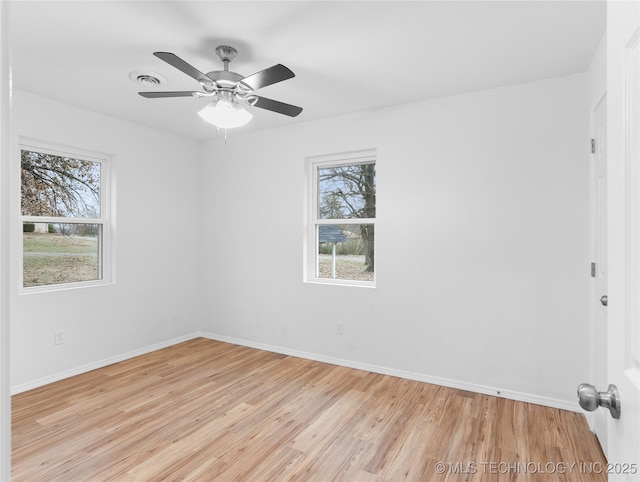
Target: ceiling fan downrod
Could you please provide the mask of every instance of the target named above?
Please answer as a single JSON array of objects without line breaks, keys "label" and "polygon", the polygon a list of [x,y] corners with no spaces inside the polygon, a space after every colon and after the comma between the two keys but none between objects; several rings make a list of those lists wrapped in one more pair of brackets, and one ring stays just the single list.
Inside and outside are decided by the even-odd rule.
[{"label": "ceiling fan downrod", "polygon": [[227,46],[223,45],[216,48],[216,53],[223,62],[224,64],[224,71],[228,71],[228,65],[230,61],[234,59],[237,55],[237,50],[231,46]]}]

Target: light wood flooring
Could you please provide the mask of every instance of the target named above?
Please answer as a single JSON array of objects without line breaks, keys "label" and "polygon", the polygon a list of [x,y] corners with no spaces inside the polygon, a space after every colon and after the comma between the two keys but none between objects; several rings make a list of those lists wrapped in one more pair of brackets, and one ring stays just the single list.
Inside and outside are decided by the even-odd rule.
[{"label": "light wood flooring", "polygon": [[13,396],[13,481],[78,481],[261,480],[432,481],[606,481],[606,475],[594,473],[606,463],[598,444],[580,414],[331,365],[200,338]]}]

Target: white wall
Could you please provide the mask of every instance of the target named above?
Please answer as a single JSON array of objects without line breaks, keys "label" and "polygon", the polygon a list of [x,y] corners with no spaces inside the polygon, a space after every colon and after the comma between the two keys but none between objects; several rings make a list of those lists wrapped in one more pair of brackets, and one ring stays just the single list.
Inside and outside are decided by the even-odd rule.
[{"label": "white wall", "polygon": [[[574,76],[388,108],[242,135],[232,132],[226,146],[219,139],[206,143],[202,175],[203,215],[202,330],[214,337],[419,378],[558,406],[575,408],[575,387],[586,378],[583,353],[587,344],[588,242],[588,128],[586,76]],[[303,245],[304,157],[367,148],[378,149],[377,289],[309,284],[302,282]],[[344,322],[344,335],[336,335],[336,320]]]},{"label": "white wall", "polygon": [[[18,294],[16,276],[11,299],[11,380],[14,390],[28,388],[115,358],[191,334],[199,330],[197,283],[199,241],[198,190],[200,144],[191,141],[24,92],[15,91],[12,116],[13,194],[13,226],[19,226],[19,158],[18,135],[113,155],[115,166],[114,188],[116,199],[115,237],[116,283],[104,286],[33,294]],[[65,330],[65,344],[54,347],[53,334],[55,329]],[[15,229],[13,253],[19,253],[20,230]],[[17,257],[12,266],[15,274],[21,260]]]},{"label": "white wall", "polygon": [[[435,382],[568,408],[575,406],[575,386],[588,378],[583,355],[587,345],[588,241],[588,76],[574,76],[382,109],[243,135],[232,131],[226,146],[219,139],[203,145],[23,92],[16,92],[12,124],[13,143],[20,135],[113,154],[116,162],[117,219],[116,226],[117,282],[111,286],[25,295],[12,292],[12,386],[23,389],[93,365],[202,331],[210,336]],[[369,148],[378,149],[377,289],[306,284],[302,280],[303,247],[304,157]],[[53,329],[65,329],[66,344],[53,346]],[[344,335],[335,334],[336,319],[344,323]],[[16,191],[13,212],[18,212]]]},{"label": "white wall", "polygon": [[6,2],[0,2],[0,480],[10,480],[11,468],[11,409],[10,386],[10,329],[9,292],[10,280],[9,275],[10,245],[9,240],[10,184],[9,180],[10,108],[10,74],[8,22],[8,11]]},{"label": "white wall", "polygon": [[607,46],[606,31],[602,37],[592,60],[587,74],[588,84],[588,106],[590,111],[593,111],[602,98],[606,91],[607,72],[606,69],[606,54]]}]

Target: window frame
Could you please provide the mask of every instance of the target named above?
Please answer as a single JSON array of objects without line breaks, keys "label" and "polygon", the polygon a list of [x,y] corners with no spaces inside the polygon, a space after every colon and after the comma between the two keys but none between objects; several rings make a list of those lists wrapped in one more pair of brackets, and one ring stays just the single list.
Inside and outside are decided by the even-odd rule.
[{"label": "window frame", "polygon": [[[95,218],[22,215],[21,182],[22,173],[20,168],[19,173],[18,226],[20,235],[19,247],[20,251],[19,262],[19,293],[23,294],[54,291],[106,285],[113,283],[111,224],[111,208],[112,196],[111,189],[113,162],[111,156],[103,153],[95,152],[73,147],[62,146],[30,139],[21,138],[18,147],[18,159],[21,159],[22,151],[32,151],[96,163],[100,163],[100,181],[99,196],[100,216]],[[94,224],[100,226],[100,236],[98,236],[98,271],[99,279],[93,280],[35,286],[24,286],[24,250],[23,223],[29,223]]]},{"label": "window frame", "polygon": [[373,255],[376,268],[373,273],[373,281],[351,280],[318,277],[319,256],[318,227],[322,225],[355,225],[368,224],[373,225],[376,235],[377,199],[376,200],[376,218],[356,218],[328,219],[319,217],[319,180],[318,175],[319,169],[353,165],[372,164],[376,166],[376,192],[377,190],[377,153],[376,149],[361,150],[327,155],[306,157],[305,175],[307,182],[307,188],[305,197],[306,213],[304,243],[304,258],[303,281],[309,283],[329,285],[349,286],[375,288],[377,280],[377,250],[375,246]]}]

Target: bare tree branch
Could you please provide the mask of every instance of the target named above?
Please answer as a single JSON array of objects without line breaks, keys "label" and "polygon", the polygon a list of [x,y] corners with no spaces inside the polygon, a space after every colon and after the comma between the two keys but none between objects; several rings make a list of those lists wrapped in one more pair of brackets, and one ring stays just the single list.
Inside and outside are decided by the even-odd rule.
[{"label": "bare tree branch", "polygon": [[[331,219],[353,218],[375,218],[376,189],[375,182],[375,164],[368,163],[334,167],[320,169],[319,178],[321,196],[320,205],[320,213],[323,217]],[[365,262],[368,271],[374,271],[374,225],[360,225],[360,234],[364,242]]]},{"label": "bare tree branch", "polygon": [[22,215],[35,215],[69,217],[94,217],[100,208],[100,163],[93,162],[31,151],[23,150],[21,154]]}]

